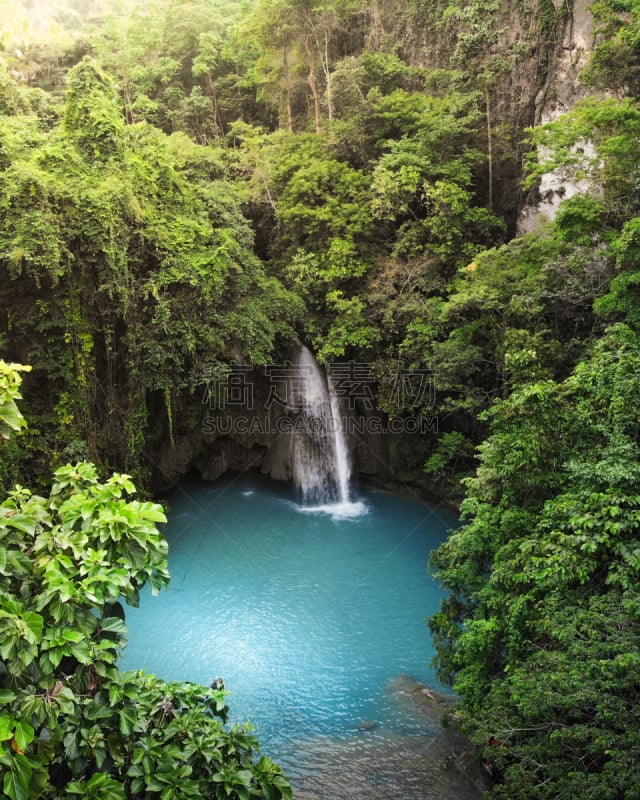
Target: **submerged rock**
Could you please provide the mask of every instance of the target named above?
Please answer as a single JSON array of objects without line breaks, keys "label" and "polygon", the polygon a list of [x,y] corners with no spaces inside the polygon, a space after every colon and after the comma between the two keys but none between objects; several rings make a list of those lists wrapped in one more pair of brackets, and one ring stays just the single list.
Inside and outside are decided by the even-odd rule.
[{"label": "submerged rock", "polygon": [[295,800],[440,800],[480,800],[491,784],[470,743],[454,726],[444,727],[441,719],[455,704],[455,696],[438,692],[406,675],[399,675],[387,684],[388,699],[398,712],[396,722],[381,724],[371,720],[361,720],[351,737],[342,738],[318,737],[298,742],[295,762],[305,766],[297,773],[287,774],[293,784]]},{"label": "submerged rock", "polygon": [[453,709],[455,702],[455,695],[438,692],[406,675],[399,675],[390,682],[387,687],[396,702],[404,705],[408,714],[422,717],[436,729],[432,754],[438,761],[438,766],[468,782],[480,796],[491,787],[490,777],[478,759],[475,748],[459,729]]},{"label": "submerged rock", "polygon": [[404,706],[408,713],[425,718],[433,725],[440,727],[445,714],[454,704],[455,698],[451,695],[436,692],[422,683],[415,680],[408,675],[399,675],[387,684],[387,690],[392,697],[393,702]]},{"label": "submerged rock", "polygon": [[[438,736],[404,735],[393,733],[380,726],[369,735],[338,740],[320,737],[299,743],[299,761],[307,766],[298,774],[290,774],[296,800],[403,800],[480,800],[487,784],[479,784],[473,775],[446,760],[451,748]],[[312,764],[318,764],[318,770],[309,769]]]}]

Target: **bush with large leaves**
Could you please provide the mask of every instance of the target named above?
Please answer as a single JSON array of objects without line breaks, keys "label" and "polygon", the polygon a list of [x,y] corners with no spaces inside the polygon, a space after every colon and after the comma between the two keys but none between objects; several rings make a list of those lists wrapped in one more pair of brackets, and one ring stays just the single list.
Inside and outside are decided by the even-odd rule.
[{"label": "bush with large leaves", "polygon": [[[141,672],[120,672],[115,663],[127,639],[121,600],[137,605],[140,588],[148,584],[155,592],[168,584],[167,543],[156,525],[167,521],[162,506],[134,499],[135,489],[128,475],[117,474],[102,481],[92,463],[82,462],[57,469],[49,497],[38,496],[18,485],[0,506],[0,769],[4,795],[12,800],[81,797],[109,800],[120,798],[290,798],[291,791],[279,768],[266,757],[256,758],[257,744],[248,726],[226,728],[225,690],[186,683],[168,683]],[[15,401],[19,396],[20,378],[14,366],[0,362],[0,411],[3,423],[15,429],[23,425]]]}]

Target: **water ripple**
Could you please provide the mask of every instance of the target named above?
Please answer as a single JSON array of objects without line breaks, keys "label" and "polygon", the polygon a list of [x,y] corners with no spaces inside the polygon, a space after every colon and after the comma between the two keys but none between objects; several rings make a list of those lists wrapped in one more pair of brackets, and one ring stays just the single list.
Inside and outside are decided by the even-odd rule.
[{"label": "water ripple", "polygon": [[296,800],[381,800],[430,800],[471,800],[469,780],[455,771],[445,785],[444,766],[448,742],[433,717],[424,713],[420,685],[438,686],[429,663],[434,654],[424,618],[437,609],[443,592],[425,571],[429,553],[457,520],[416,501],[368,491],[359,502],[301,510],[282,489],[258,480],[235,480],[214,493],[191,486],[172,499],[168,532],[172,584],[156,598],[145,592],[139,609],[127,609],[130,642],[120,665],[126,669],[146,669],[168,680],[189,680],[208,685],[216,674],[222,676],[229,691],[230,722],[252,721],[263,750],[280,763],[294,784]]}]

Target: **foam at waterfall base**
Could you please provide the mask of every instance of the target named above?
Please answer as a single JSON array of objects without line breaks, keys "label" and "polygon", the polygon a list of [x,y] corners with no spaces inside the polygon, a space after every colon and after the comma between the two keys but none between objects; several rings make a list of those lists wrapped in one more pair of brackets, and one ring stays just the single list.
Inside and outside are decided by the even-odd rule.
[{"label": "foam at waterfall base", "polygon": [[360,517],[368,512],[368,507],[363,501],[347,501],[310,506],[297,506],[298,510],[305,513],[327,514],[335,518],[344,519]]}]

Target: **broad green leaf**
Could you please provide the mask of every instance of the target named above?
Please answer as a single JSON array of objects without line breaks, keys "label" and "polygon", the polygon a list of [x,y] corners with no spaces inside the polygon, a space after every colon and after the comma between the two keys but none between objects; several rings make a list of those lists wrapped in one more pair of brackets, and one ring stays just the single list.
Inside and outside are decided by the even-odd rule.
[{"label": "broad green leaf", "polygon": [[24,751],[33,740],[35,735],[33,727],[24,721],[16,722],[14,738],[20,750]]},{"label": "broad green leaf", "polygon": [[5,773],[3,785],[5,795],[12,800],[29,800],[29,787],[32,774],[32,768],[27,759],[22,755],[15,755],[12,760],[12,764],[9,771]]},{"label": "broad green leaf", "polygon": [[167,521],[166,514],[160,505],[149,502],[143,502],[138,504],[138,510],[141,517],[150,521],[158,523],[166,523]]},{"label": "broad green leaf", "polygon": [[18,695],[14,692],[10,690],[6,689],[0,689],[0,704],[8,704],[12,702],[16,699]]},{"label": "broad green leaf", "polygon": [[0,718],[0,741],[7,741],[13,737],[13,733],[15,726],[15,721],[9,715],[3,714]]},{"label": "broad green leaf", "polygon": [[32,518],[22,514],[15,514],[5,519],[3,523],[21,532],[31,536],[35,533],[36,525],[36,521]]},{"label": "broad green leaf", "polygon": [[89,664],[92,660],[92,653],[89,644],[86,640],[82,640],[72,644],[70,649],[72,653],[78,660],[81,664]]},{"label": "broad green leaf", "polygon": [[138,715],[136,709],[130,706],[126,706],[120,710],[119,715],[120,722],[119,724],[120,732],[125,736],[129,736],[133,731],[138,718]]},{"label": "broad green leaf", "polygon": [[116,617],[106,617],[101,620],[100,626],[103,632],[115,633],[125,635],[129,632],[124,621]]},{"label": "broad green leaf", "polygon": [[89,720],[110,719],[113,713],[113,710],[103,705],[97,705],[95,702],[86,707],[85,714],[87,719]]},{"label": "broad green leaf", "polygon": [[25,638],[33,644],[39,643],[41,639],[44,621],[42,616],[34,612],[25,611],[22,616],[23,619],[28,631]]},{"label": "broad green leaf", "polygon": [[56,701],[61,713],[68,715],[74,714],[76,703],[76,699],[72,690],[68,687],[64,687],[59,690],[56,696]]}]

